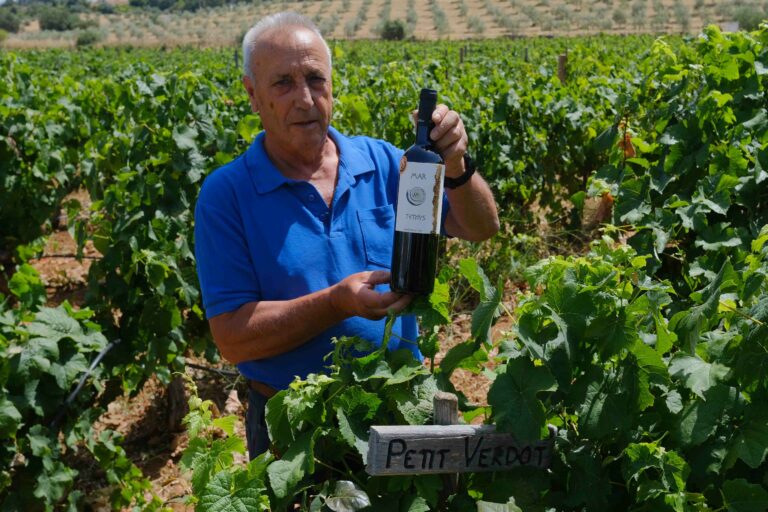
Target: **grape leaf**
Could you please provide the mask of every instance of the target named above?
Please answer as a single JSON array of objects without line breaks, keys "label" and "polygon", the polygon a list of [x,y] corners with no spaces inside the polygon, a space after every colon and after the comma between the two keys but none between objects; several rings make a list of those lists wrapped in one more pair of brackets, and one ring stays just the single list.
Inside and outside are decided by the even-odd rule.
[{"label": "grape leaf", "polygon": [[763,409],[751,408],[747,414],[732,447],[728,458],[732,460],[736,456],[740,458],[752,468],[758,468],[765,459],[768,454],[768,413]]},{"label": "grape leaf", "polygon": [[270,510],[268,498],[263,493],[263,489],[254,485],[242,488],[236,488],[233,484],[233,476],[226,471],[219,471],[211,480],[200,495],[200,501],[195,509],[199,512],[266,512]]},{"label": "grape leaf", "polygon": [[577,507],[583,504],[587,505],[587,510],[608,510],[608,500],[611,490],[610,478],[597,455],[589,445],[583,445],[564,452],[568,466],[569,477],[567,481],[567,492],[564,502],[571,507]]},{"label": "grape leaf", "polygon": [[398,411],[402,414],[407,424],[414,425],[422,425],[428,423],[433,413],[433,399],[435,394],[438,390],[436,382],[434,377],[428,377],[423,381],[414,385],[410,391],[398,390],[392,394],[396,402]]},{"label": "grape leaf", "polygon": [[768,491],[762,486],[758,484],[752,484],[745,480],[741,479],[729,480],[724,483],[721,492],[723,497],[723,501],[729,512],[764,512],[768,503]]},{"label": "grape leaf", "polygon": [[22,417],[20,413],[13,403],[4,396],[0,396],[0,437],[9,438],[13,438],[22,420]]},{"label": "grape leaf", "polygon": [[544,406],[537,396],[538,392],[553,391],[557,388],[556,381],[547,368],[542,366],[535,366],[533,362],[525,358],[512,359],[504,366],[497,371],[497,376],[488,393],[488,403],[493,407],[493,416],[499,429],[513,434],[521,441],[539,440],[546,417]]},{"label": "grape leaf", "polygon": [[197,148],[197,144],[195,140],[198,134],[197,130],[195,128],[185,125],[184,125],[174,127],[173,132],[173,139],[179,149],[183,151],[189,151]]},{"label": "grape leaf", "polygon": [[672,376],[682,381],[685,386],[700,397],[704,398],[704,392],[716,384],[725,380],[730,373],[730,369],[718,363],[709,363],[697,357],[688,355],[677,354],[670,362],[669,367],[669,371]]},{"label": "grape leaf", "polygon": [[370,500],[365,492],[356,486],[353,482],[343,480],[337,482],[333,491],[326,500],[326,504],[333,512],[356,512],[370,506],[371,504]]},{"label": "grape leaf", "polygon": [[430,508],[424,498],[419,496],[413,495],[407,495],[400,499],[398,508],[399,512],[429,512]]},{"label": "grape leaf", "polygon": [[343,392],[336,401],[335,408],[339,424],[339,431],[346,442],[357,450],[363,458],[363,462],[367,464],[368,444],[368,434],[370,422],[375,416],[382,403],[381,399],[374,393],[368,393],[358,386],[353,386]]},{"label": "grape leaf", "polygon": [[320,430],[316,430],[303,433],[292,443],[282,459],[276,461],[268,466],[267,470],[271,487],[276,496],[281,499],[291,496],[298,483],[306,476],[314,472],[314,447],[315,439]]},{"label": "grape leaf", "polygon": [[480,343],[485,343],[490,341],[490,331],[494,320],[498,315],[500,305],[502,298],[502,293],[501,288],[492,286],[488,278],[482,269],[474,259],[462,259],[459,264],[461,275],[465,277],[469,282],[471,287],[480,293],[480,303],[472,315],[471,332],[473,337]]},{"label": "grape leaf", "polygon": [[675,421],[674,435],[684,447],[694,446],[702,443],[712,435],[722,419],[724,411],[732,409],[737,405],[738,399],[737,389],[717,384],[705,392],[705,399],[694,399],[685,406],[679,416]]}]

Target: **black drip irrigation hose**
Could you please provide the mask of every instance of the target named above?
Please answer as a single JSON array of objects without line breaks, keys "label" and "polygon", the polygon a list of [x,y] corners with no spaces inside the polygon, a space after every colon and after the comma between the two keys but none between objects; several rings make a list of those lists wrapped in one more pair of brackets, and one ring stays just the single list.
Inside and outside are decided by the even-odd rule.
[{"label": "black drip irrigation hose", "polygon": [[[70,394],[58,410],[56,415],[49,426],[49,430],[56,430],[64,415],[69,407],[74,401],[85,385],[86,381],[96,367],[110,350],[120,343],[121,339],[116,339],[103,348],[91,364],[87,371],[81,377],[76,388]],[[186,363],[185,366],[218,374],[223,377],[240,377],[239,372],[200,365],[192,363]]]},{"label": "black drip irrigation hose", "polygon": [[73,390],[59,409],[55,417],[49,427],[52,430],[56,430],[61,420],[69,407],[73,402],[84,386],[87,379],[96,367],[110,350],[120,343],[121,343],[121,339],[116,339],[103,348],[94,360],[87,371],[82,376],[75,390]]},{"label": "black drip irrigation hose", "polygon": [[185,366],[196,369],[210,372],[218,374],[223,377],[239,377],[241,373],[234,371],[205,366],[186,362]]}]

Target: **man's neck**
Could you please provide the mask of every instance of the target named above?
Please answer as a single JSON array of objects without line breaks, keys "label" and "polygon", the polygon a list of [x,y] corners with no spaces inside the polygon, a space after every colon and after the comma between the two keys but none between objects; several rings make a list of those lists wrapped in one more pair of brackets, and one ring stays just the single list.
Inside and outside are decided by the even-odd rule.
[{"label": "man's neck", "polygon": [[308,181],[315,181],[330,177],[335,180],[335,175],[338,164],[338,157],[337,148],[330,136],[326,137],[325,143],[314,151],[309,148],[299,154],[293,152],[286,154],[282,153],[278,148],[270,147],[268,135],[264,143],[267,154],[272,162],[284,176],[290,179]]}]

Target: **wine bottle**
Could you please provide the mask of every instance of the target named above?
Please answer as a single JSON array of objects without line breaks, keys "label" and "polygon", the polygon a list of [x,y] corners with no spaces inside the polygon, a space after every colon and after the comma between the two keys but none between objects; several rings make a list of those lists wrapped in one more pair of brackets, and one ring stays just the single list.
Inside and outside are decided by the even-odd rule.
[{"label": "wine bottle", "polygon": [[398,293],[429,294],[433,290],[436,269],[439,237],[442,217],[444,162],[434,147],[429,135],[434,125],[431,118],[437,102],[437,94],[434,89],[421,89],[418,111],[415,142],[405,153],[400,164],[400,168],[390,288]]}]

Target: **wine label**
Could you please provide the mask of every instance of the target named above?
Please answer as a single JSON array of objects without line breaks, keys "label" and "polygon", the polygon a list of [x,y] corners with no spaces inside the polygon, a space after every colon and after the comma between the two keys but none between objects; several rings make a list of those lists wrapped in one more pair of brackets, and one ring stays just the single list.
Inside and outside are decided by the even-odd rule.
[{"label": "wine label", "polygon": [[441,226],[443,197],[443,183],[444,165],[431,163],[407,162],[404,156],[400,168],[400,176],[395,230],[403,232],[434,234],[439,234]]}]

